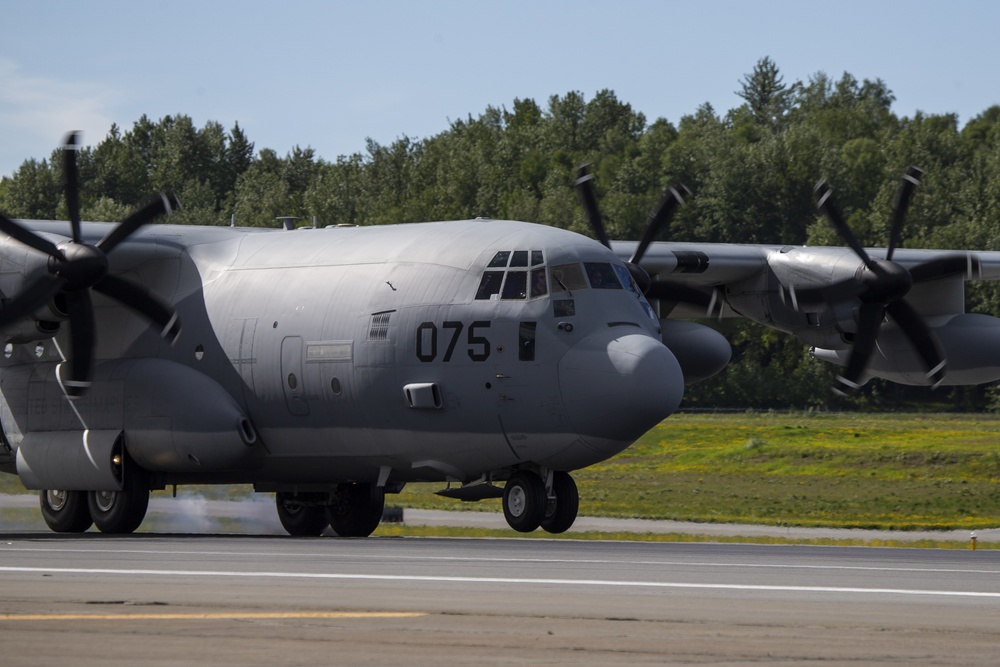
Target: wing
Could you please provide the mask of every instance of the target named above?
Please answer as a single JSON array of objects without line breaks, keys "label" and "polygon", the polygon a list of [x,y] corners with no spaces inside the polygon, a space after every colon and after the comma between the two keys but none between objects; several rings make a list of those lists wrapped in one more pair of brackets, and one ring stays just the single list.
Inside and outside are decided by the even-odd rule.
[{"label": "wing", "polygon": [[[873,375],[909,385],[976,384],[1000,379],[1000,319],[965,312],[965,281],[1000,281],[1000,251],[976,251],[895,249],[890,263],[886,249],[863,249],[868,261],[879,266],[886,263],[903,267],[912,282],[899,305],[875,308],[865,304],[878,303],[865,280],[869,270],[864,260],[850,247],[778,246],[658,242],[650,245],[641,264],[654,283],[668,286],[661,293],[654,289],[647,294],[658,305],[661,319],[742,317],[791,334],[806,343],[817,358],[845,366],[841,390],[861,385]],[[611,243],[616,254],[624,260],[632,256],[637,243],[617,241]],[[715,297],[711,313],[690,297],[692,292]],[[860,359],[851,356],[860,334],[866,348]]]}]

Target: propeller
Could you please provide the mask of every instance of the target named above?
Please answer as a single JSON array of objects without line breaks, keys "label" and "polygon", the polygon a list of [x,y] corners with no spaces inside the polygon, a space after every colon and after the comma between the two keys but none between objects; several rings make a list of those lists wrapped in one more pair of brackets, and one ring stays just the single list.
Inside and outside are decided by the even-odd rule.
[{"label": "propeller", "polygon": [[179,208],[179,201],[171,194],[159,194],[149,199],[93,246],[82,239],[80,214],[79,179],[76,157],[79,134],[74,132],[67,136],[62,152],[63,166],[62,181],[70,220],[71,236],[69,240],[56,244],[0,214],[0,231],[29,247],[48,256],[47,270],[11,299],[5,301],[0,309],[0,328],[37,312],[52,300],[61,297],[58,308],[68,314],[71,354],[68,360],[68,376],[58,373],[65,392],[70,397],[82,395],[91,385],[95,340],[95,324],[91,289],[95,290],[137,312],[161,327],[161,335],[174,343],[182,330],[176,312],[145,289],[125,279],[109,274],[108,254],[138,229],[158,217]]},{"label": "propeller", "polygon": [[912,195],[924,172],[912,165],[906,171],[896,192],[890,223],[889,242],[884,259],[872,258],[843,219],[833,200],[831,187],[824,181],[819,181],[814,191],[818,208],[861,261],[863,265],[853,277],[825,286],[788,291],[794,308],[806,305],[831,305],[857,299],[862,303],[857,313],[857,330],[844,372],[838,379],[833,391],[843,396],[859,389],[859,382],[869,365],[881,325],[887,316],[893,320],[916,351],[927,371],[927,377],[935,387],[945,378],[946,360],[938,339],[925,320],[905,298],[915,284],[978,271],[980,267],[979,259],[970,253],[957,253],[938,257],[908,268],[892,260],[895,250],[901,246],[906,213]]},{"label": "propeller", "polygon": [[[669,223],[677,209],[692,194],[688,188],[680,183],[665,189],[657,203],[649,213],[644,231],[636,248],[626,265],[640,291],[650,299],[683,302],[705,307],[710,314],[717,301],[717,293],[708,294],[688,286],[668,281],[653,280],[641,265],[641,261],[651,244]],[[589,170],[589,166],[585,164],[578,168],[575,186],[596,239],[611,250],[611,246],[597,203],[593,185],[594,177]]]}]

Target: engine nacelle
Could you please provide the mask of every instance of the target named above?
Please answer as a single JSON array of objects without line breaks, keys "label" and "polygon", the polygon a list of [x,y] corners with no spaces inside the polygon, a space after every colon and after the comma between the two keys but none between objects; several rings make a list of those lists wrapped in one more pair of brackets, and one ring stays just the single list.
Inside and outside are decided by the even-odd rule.
[{"label": "engine nacelle", "polygon": [[238,402],[212,379],[189,367],[171,361],[153,358],[107,362],[96,366],[93,386],[87,394],[75,400],[71,410],[55,377],[58,371],[54,364],[13,366],[4,373],[4,390],[17,399],[10,404],[0,400],[0,416],[16,454],[16,471],[27,488],[73,490],[119,490],[121,486],[121,463],[126,454],[141,467],[154,472],[177,473],[208,473],[245,470],[257,466],[262,452],[254,429]]},{"label": "engine nacelle", "polygon": [[[929,325],[937,336],[947,363],[945,376],[942,385],[973,385],[1000,380],[1000,319],[982,314],[962,314],[958,315],[927,318]],[[909,340],[896,325],[883,325],[873,352],[865,381],[874,376],[903,384],[928,386],[933,384],[928,378],[923,364]],[[813,348],[810,353],[817,359],[845,366],[852,350],[837,350]]]},{"label": "engine nacelle", "polygon": [[732,349],[727,339],[717,331],[701,324],[680,320],[660,320],[662,342],[672,351],[680,366],[684,377],[684,385],[690,385],[708,378],[723,370],[731,360]]},{"label": "engine nacelle", "polygon": [[125,404],[129,406],[124,415],[127,450],[135,461],[148,470],[167,472],[202,472],[246,469],[254,465],[259,455],[256,432],[240,406],[220,385],[210,378],[186,366],[161,359],[137,360],[125,378]]},{"label": "engine nacelle", "polygon": [[[49,257],[28,248],[10,237],[4,237],[0,242],[0,296],[4,303],[13,295],[21,294],[25,288],[31,286],[38,277],[49,273]],[[9,323],[0,329],[0,343],[25,343],[53,338],[60,330],[59,323],[67,319],[68,315],[61,306],[58,295],[32,314]],[[53,242],[69,239],[54,235],[48,235]]]},{"label": "engine nacelle", "polygon": [[122,432],[113,430],[86,431],[45,431],[26,434],[17,448],[16,459],[17,473],[23,485],[28,489],[40,490],[48,489],[117,491],[122,489]]}]

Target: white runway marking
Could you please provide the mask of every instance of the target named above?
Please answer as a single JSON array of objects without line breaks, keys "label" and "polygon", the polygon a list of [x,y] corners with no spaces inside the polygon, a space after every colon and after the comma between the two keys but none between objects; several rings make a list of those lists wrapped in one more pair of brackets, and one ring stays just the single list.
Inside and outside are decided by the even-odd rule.
[{"label": "white runway marking", "polygon": [[[530,558],[518,558],[519,562],[527,564],[556,564],[680,567],[732,568],[795,570],[863,571],[889,573],[942,573],[999,575],[1000,569],[980,569],[909,567],[822,565],[780,563],[703,562],[672,560],[638,560]],[[394,554],[390,556],[366,555],[365,560],[407,561],[475,563],[510,563],[510,558],[442,556],[402,556]],[[0,547],[0,552],[78,553],[119,555],[128,554],[147,554],[162,555],[162,551],[147,549],[84,549],[19,547],[9,548]],[[266,558],[275,558],[275,553],[242,551],[186,550],[182,551],[171,551],[171,555],[200,556],[232,556]],[[285,552],[280,554],[280,559],[297,558],[315,559],[319,554],[312,552]],[[357,556],[326,553],[321,556],[332,560],[355,560]]]},{"label": "white runway marking", "polygon": [[196,570],[16,567],[0,566],[0,572],[41,574],[188,577],[295,579],[319,580],[454,583],[523,585],[534,586],[544,585],[557,586],[611,587],[655,589],[718,590],[739,591],[883,595],[904,596],[922,596],[1000,599],[1000,592],[964,591],[820,586],[803,586],[661,582],[614,580],[537,578],[470,577],[382,575],[323,573],[255,572]]}]

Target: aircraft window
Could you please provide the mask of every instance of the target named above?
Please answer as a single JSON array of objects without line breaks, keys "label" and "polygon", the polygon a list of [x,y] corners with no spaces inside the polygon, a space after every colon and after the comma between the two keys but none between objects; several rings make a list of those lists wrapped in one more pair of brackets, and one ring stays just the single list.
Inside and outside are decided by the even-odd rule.
[{"label": "aircraft window", "polygon": [[512,300],[525,299],[527,295],[527,271],[508,271],[501,298],[505,300]]},{"label": "aircraft window", "polygon": [[533,250],[531,253],[531,266],[537,266],[543,264],[543,255],[542,251]]},{"label": "aircraft window", "polygon": [[498,251],[487,267],[491,268],[502,267],[506,267],[508,259],[510,255],[510,251]]},{"label": "aircraft window", "polygon": [[555,317],[568,317],[575,316],[575,301],[572,299],[566,299],[564,300],[555,300],[553,303],[553,313]]},{"label": "aircraft window", "polygon": [[485,271],[475,298],[478,300],[490,300],[494,295],[499,294],[504,275],[504,271]]},{"label": "aircraft window", "polygon": [[535,361],[536,322],[520,322],[519,327],[519,361]]},{"label": "aircraft window", "polygon": [[567,264],[554,266],[550,269],[553,287],[553,291],[570,291],[587,288],[587,283],[580,266],[578,263]]},{"label": "aircraft window", "polygon": [[626,286],[627,289],[637,294],[640,292],[630,272],[625,266],[617,265],[613,265],[616,272],[622,284]]},{"label": "aircraft window", "polygon": [[641,299],[640,304],[646,314],[652,321],[657,322],[659,321],[657,316],[654,312],[649,304],[645,299]]},{"label": "aircraft window", "polygon": [[622,286],[617,277],[610,263],[598,262],[586,262],[584,263],[591,286],[596,289],[622,289]]},{"label": "aircraft window", "polygon": [[509,266],[512,267],[528,267],[528,251],[522,251],[514,251]]},{"label": "aircraft window", "polygon": [[546,295],[547,293],[547,287],[544,267],[531,270],[530,298],[534,298]]}]

